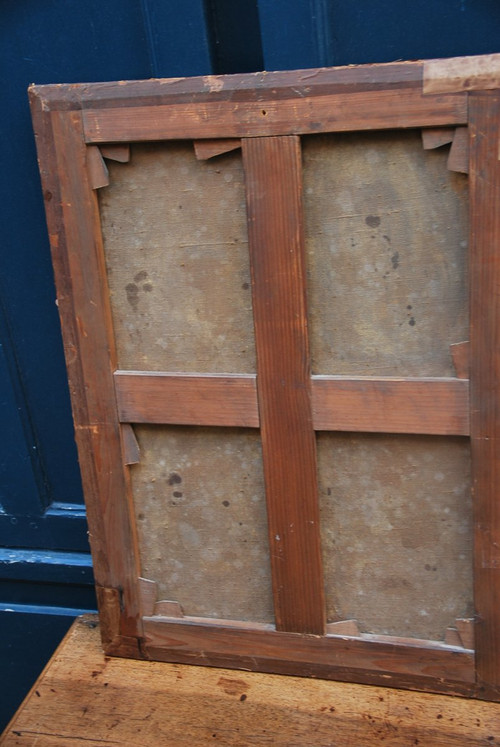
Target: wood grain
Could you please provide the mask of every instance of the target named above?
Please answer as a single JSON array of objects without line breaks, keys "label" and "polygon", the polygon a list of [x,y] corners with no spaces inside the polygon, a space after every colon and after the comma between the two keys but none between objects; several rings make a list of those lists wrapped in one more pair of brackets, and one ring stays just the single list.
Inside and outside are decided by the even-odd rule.
[{"label": "wood grain", "polygon": [[468,379],[470,370],[470,341],[465,341],[458,343],[450,344],[450,351],[457,378]]},{"label": "wood grain", "polygon": [[116,145],[104,145],[100,147],[101,154],[104,158],[122,163],[127,163],[130,159],[130,146],[127,144],[120,144]]},{"label": "wood grain", "polygon": [[498,499],[498,488],[500,484],[500,390],[498,384],[500,377],[500,257],[498,249],[500,240],[500,164],[497,157],[499,136],[500,96],[471,95],[470,119],[471,167],[470,173],[471,225],[470,258],[471,272],[471,434],[475,528],[475,601],[478,624],[476,628],[477,664],[479,681],[498,695],[500,691],[500,503]]},{"label": "wood grain", "polygon": [[455,622],[456,627],[460,636],[461,642],[464,647],[473,650],[475,646],[475,629],[476,621],[473,619],[457,619]]},{"label": "wood grain", "polygon": [[425,94],[450,93],[461,91],[472,91],[498,88],[500,69],[500,54],[480,55],[424,61],[423,81],[423,89]]},{"label": "wood grain", "polygon": [[109,185],[109,173],[99,147],[95,146],[87,146],[87,167],[89,175],[89,180],[93,189],[98,189]]},{"label": "wood grain", "polygon": [[326,376],[315,376],[312,383],[313,421],[316,430],[421,434],[450,435],[467,435],[469,431],[468,390],[468,381],[464,379],[401,379],[361,377],[357,378]]},{"label": "wood grain", "polygon": [[422,145],[424,150],[434,149],[453,142],[455,132],[455,128],[429,128],[422,130]]},{"label": "wood grain", "polygon": [[449,170],[465,174],[469,173],[469,131],[467,127],[457,127],[455,133],[449,155],[447,165]]},{"label": "wood grain", "polygon": [[256,381],[254,375],[198,375],[116,371],[114,375],[119,416],[120,420],[124,422],[248,427],[258,427],[259,421],[257,404]]},{"label": "wood grain", "polygon": [[184,663],[195,663],[207,666],[226,666],[231,668],[350,681],[461,694],[474,692],[474,675],[473,654],[465,650],[413,641],[372,637],[368,640],[344,636],[314,636],[220,625],[213,622],[198,623],[150,617],[144,619],[145,642],[144,653],[154,659]]},{"label": "wood grain", "polygon": [[61,747],[82,742],[95,747],[108,744],[154,747],[159,744],[185,747],[218,743],[223,747],[276,745],[284,747],[314,743],[315,747],[331,747],[333,739],[337,744],[365,747],[381,744],[391,747],[409,747],[417,744],[435,747],[477,747],[498,744],[499,705],[386,688],[250,672],[104,657],[101,650],[96,616],[87,616],[77,620],[22,706],[0,739],[1,747]]},{"label": "wood grain", "polygon": [[141,600],[141,613],[146,616],[150,616],[154,614],[155,605],[158,598],[157,586],[156,582],[141,577],[138,580],[139,591]]},{"label": "wood grain", "polygon": [[216,140],[199,140],[194,142],[194,147],[196,158],[199,160],[206,160],[240,148],[242,143],[237,139],[218,139]]},{"label": "wood grain", "polygon": [[123,142],[170,139],[234,138],[359,130],[386,129],[463,124],[466,118],[465,114],[464,99],[447,96],[425,96],[413,87],[407,89],[353,92],[347,96],[335,94],[258,102],[214,101],[208,99],[197,103],[159,104],[154,107],[144,106],[88,110],[83,111],[86,142],[91,143]]},{"label": "wood grain", "polygon": [[[149,656],[185,661],[422,689],[500,699],[500,510],[496,496],[500,474],[499,317],[500,264],[496,251],[500,238],[498,153],[500,104],[499,95],[467,94],[462,90],[493,83],[483,59],[443,70],[416,63],[334,70],[114,84],[36,87],[31,90],[46,200],[78,444],[87,499],[107,652],[124,656]],[[441,645],[363,636],[353,639],[325,634],[325,607],[319,531],[317,462],[314,429],[344,429],[467,435],[467,379],[386,379],[360,376],[311,378],[306,306],[301,171],[299,135],[356,130],[459,127],[450,166],[464,170],[467,110],[470,97],[472,218],[471,239],[471,399],[476,538],[475,590],[478,679],[473,678],[474,654]],[[118,367],[95,188],[107,181],[97,145],[124,162],[128,140],[189,139],[201,140],[241,138],[244,158],[257,351],[257,386],[250,367],[246,376],[200,376],[200,372],[171,376],[115,371]],[[196,621],[146,618],[146,644],[142,648],[138,577],[140,563],[131,496],[114,389],[124,423],[166,416],[183,424],[201,416],[202,424],[260,426],[262,434],[277,631]],[[376,232],[382,217],[371,210],[359,215],[372,241],[389,237]],[[460,93],[429,93],[430,77],[448,86],[458,74]],[[149,272],[139,267],[120,289],[154,291],[137,286]],[[406,302],[404,317],[414,333],[413,302]],[[464,197],[463,178],[453,174],[452,186]],[[401,258],[396,251],[389,258],[395,273]],[[447,356],[449,343],[467,338],[453,334],[442,349]],[[199,170],[214,169],[209,162],[195,163]],[[141,312],[135,295],[127,303]],[[473,81],[464,80],[463,69],[471,71]],[[157,610],[152,595],[146,610]],[[100,194],[111,195],[114,182]],[[142,463],[130,468],[140,474]],[[317,373],[339,373],[319,368]]]},{"label": "wood grain", "polygon": [[[82,140],[81,113],[56,113],[51,115],[56,163],[59,175],[60,193],[50,201],[47,212],[56,272],[55,276],[64,337],[69,326],[65,347],[76,436],[84,488],[92,528],[90,539],[96,570],[96,584],[109,589],[122,589],[125,602],[121,619],[123,636],[135,636],[139,628],[139,611],[135,583],[138,573],[135,535],[130,521],[129,504],[130,495],[121,452],[119,425],[114,398],[113,371],[116,367],[96,197],[86,171],[86,147]],[[44,159],[48,156],[42,149],[40,158]]]},{"label": "wood grain", "polygon": [[[396,379],[390,378],[315,376],[311,380],[314,430],[382,432],[391,433],[416,433],[440,435],[467,435],[469,431],[468,398],[468,381],[464,379]],[[205,375],[116,371],[114,375],[119,417],[122,422],[249,427],[259,427],[256,382],[255,375]]]},{"label": "wood grain", "polygon": [[44,111],[78,109],[152,105],[170,100],[196,102],[206,99],[208,95],[215,100],[258,101],[289,97],[294,92],[295,96],[320,95],[325,92],[350,93],[355,87],[359,90],[376,90],[381,88],[422,87],[423,62],[397,62],[397,63],[270,72],[244,74],[146,80],[62,85],[34,85],[29,88],[29,97],[38,99],[38,104]]},{"label": "wood grain", "polygon": [[456,128],[433,128],[426,130],[422,130],[422,140],[424,150],[433,149],[452,143],[448,160],[448,169],[462,173],[468,173],[468,131],[466,127],[458,127]]},{"label": "wood grain", "polygon": [[127,465],[136,464],[140,462],[140,450],[134,432],[133,427],[128,423],[122,423],[121,428],[122,446],[122,450],[124,458],[124,463]]},{"label": "wood grain", "polygon": [[299,138],[293,137],[245,139],[242,143],[246,183],[250,257],[257,359],[257,380],[275,607],[277,630],[323,634],[325,622],[324,597],[320,543],[315,438],[313,429],[310,387],[310,369],[306,311],[304,249],[301,202],[301,171]]}]

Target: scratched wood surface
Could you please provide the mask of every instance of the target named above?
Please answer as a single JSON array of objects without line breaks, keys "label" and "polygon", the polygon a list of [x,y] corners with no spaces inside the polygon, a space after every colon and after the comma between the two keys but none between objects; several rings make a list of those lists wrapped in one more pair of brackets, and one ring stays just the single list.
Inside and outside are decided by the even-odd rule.
[{"label": "scratched wood surface", "polygon": [[247,187],[247,204],[249,224],[249,243],[258,369],[257,382],[274,594],[277,630],[322,635],[325,629],[324,594],[320,541],[315,439],[313,428],[306,298],[306,284],[302,203],[301,147],[299,137],[257,139],[244,138],[242,148]]},{"label": "scratched wood surface", "polygon": [[260,436],[256,430],[150,426],[143,425],[134,427],[141,453],[140,463],[130,467],[138,529],[142,576],[158,584],[158,600],[168,599],[178,601],[187,615],[269,622],[273,622],[273,612]]},{"label": "scratched wood surface", "polygon": [[177,747],[211,744],[231,746],[268,745],[330,747],[337,744],[349,747],[371,747],[378,743],[392,747],[475,747],[499,744],[500,706],[496,704],[377,687],[230,670],[105,657],[101,650],[96,617],[87,616],[77,620],[26,700],[0,739],[4,747],[61,747],[82,741],[93,747],[108,744],[148,747],[167,744]]},{"label": "scratched wood surface", "polygon": [[[467,119],[466,100],[464,96],[423,96],[417,85],[392,85],[385,90],[378,84],[367,85],[365,90],[346,85],[342,93],[321,91],[321,84],[317,88],[299,84],[310,74],[308,70],[305,76],[280,97],[274,89],[263,91],[259,97],[251,96],[251,100],[241,100],[241,91],[215,91],[215,97],[220,92],[220,100],[194,102],[191,95],[180,97],[175,107],[158,102],[154,110],[150,107],[138,105],[132,107],[88,109],[84,113],[85,138],[88,143],[125,142],[168,139],[233,137],[256,137],[340,131],[424,127],[466,123]],[[234,76],[234,85],[238,86],[238,76]]]},{"label": "scratched wood surface", "polygon": [[[319,376],[312,379],[311,384],[313,425],[316,430],[381,432],[386,433],[420,433],[440,435],[469,435],[469,380],[464,378],[406,378]],[[114,376],[119,416],[122,422],[259,427],[256,376],[241,374],[193,374],[116,371]],[[463,365],[468,368],[468,359]]]},{"label": "scratched wood surface", "polygon": [[132,146],[130,163],[124,164],[109,163],[110,186],[99,191],[103,232],[119,367],[134,370],[251,373],[255,372],[255,357],[243,177],[240,153],[229,153],[211,161],[197,161],[192,142]]},{"label": "scratched wood surface", "polygon": [[499,444],[500,440],[500,403],[498,382],[500,377],[499,303],[500,263],[498,252],[500,229],[500,163],[498,159],[500,97],[497,91],[494,96],[479,94],[471,96],[471,200],[474,211],[474,221],[471,227],[471,257],[474,267],[471,279],[471,377],[472,383],[471,416],[471,439],[474,462],[473,481],[475,500],[475,595],[478,615],[481,620],[478,632],[477,668],[480,679],[490,686],[494,697],[498,697],[500,690],[500,507],[498,499],[498,483],[500,476]]},{"label": "scratched wood surface", "polygon": [[[132,640],[137,653],[137,633],[140,625],[136,580],[138,568],[135,535],[128,504],[129,490],[121,459],[120,432],[114,402],[113,370],[116,364],[110,311],[106,282],[97,201],[88,178],[85,146],[81,138],[81,116],[77,111],[67,115],[34,111],[34,118],[39,136],[38,144],[41,163],[47,164],[41,172],[46,198],[55,205],[47,215],[70,388],[76,440],[85,496],[94,498],[88,504],[89,525],[93,528],[89,538],[96,566],[95,579],[98,588],[120,586],[122,599],[120,622],[122,635]],[[54,180],[54,163],[59,168],[59,180]]]}]

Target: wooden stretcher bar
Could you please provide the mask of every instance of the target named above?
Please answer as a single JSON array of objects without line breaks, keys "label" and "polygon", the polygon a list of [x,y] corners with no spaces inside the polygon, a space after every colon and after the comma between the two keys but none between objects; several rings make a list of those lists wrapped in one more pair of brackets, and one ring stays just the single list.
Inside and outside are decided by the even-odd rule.
[{"label": "wooden stretcher bar", "polygon": [[[105,647],[109,654],[277,672],[463,695],[500,700],[500,512],[496,498],[499,479],[497,442],[500,435],[500,338],[499,309],[500,181],[499,148],[500,94],[481,64],[467,65],[468,83],[457,83],[457,65],[450,69],[451,89],[443,81],[442,67],[419,62],[357,67],[164,81],[31,87],[30,95],[45,198],[83,483],[85,491]],[[302,183],[301,135],[420,128],[449,130],[461,127],[452,168],[470,172],[470,378],[311,375]],[[109,181],[103,157],[117,157],[126,169],[128,143],[167,140],[224,141],[219,151],[212,141],[202,158],[227,151],[233,138],[241,138],[245,183],[257,374],[131,371],[119,367],[97,191]],[[470,436],[472,447],[475,537],[475,650],[419,639],[329,634],[325,610],[315,432],[325,430],[354,432]],[[171,424],[260,428],[263,461],[275,624],[269,629],[251,621],[198,620],[185,616],[165,617],[145,609],[140,553],[129,465],[138,460],[122,423]],[[175,609],[176,601],[163,600],[164,609]]]}]

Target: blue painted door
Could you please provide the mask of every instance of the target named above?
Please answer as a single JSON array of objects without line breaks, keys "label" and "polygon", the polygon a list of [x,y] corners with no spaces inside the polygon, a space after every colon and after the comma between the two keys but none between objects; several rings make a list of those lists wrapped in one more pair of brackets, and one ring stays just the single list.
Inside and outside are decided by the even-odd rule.
[{"label": "blue painted door", "polygon": [[424,0],[420,2],[379,0],[258,0],[262,45],[265,68],[271,70],[371,63],[493,53],[500,51],[500,4],[495,0]]}]

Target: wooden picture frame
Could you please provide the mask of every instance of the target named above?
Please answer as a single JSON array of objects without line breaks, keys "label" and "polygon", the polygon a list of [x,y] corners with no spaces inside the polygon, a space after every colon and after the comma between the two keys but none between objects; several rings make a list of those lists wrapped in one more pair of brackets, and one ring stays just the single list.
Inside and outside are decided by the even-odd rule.
[{"label": "wooden picture frame", "polygon": [[[499,507],[500,368],[500,166],[499,161],[500,55],[484,57],[286,72],[148,81],[31,87],[30,95],[49,229],[79,455],[87,507],[104,644],[107,654],[325,678],[500,700],[500,511]],[[470,340],[453,340],[456,376],[311,375],[310,332],[308,312],[301,141],[325,133],[404,132],[421,129],[426,150],[452,142],[448,167],[469,174],[470,238],[469,250]],[[120,369],[116,340],[116,314],[111,297],[101,223],[104,204],[98,193],[110,183],[109,164],[129,169],[130,144],[193,141],[196,158],[202,161],[242,148],[256,357],[256,372]],[[360,631],[353,620],[327,619],[318,488],[316,431],[470,437],[474,510],[474,614],[451,624],[444,641]],[[260,429],[266,503],[274,621],[225,618],[183,613],[178,599],[159,600],[156,580],[143,577],[130,467],[140,460],[133,429],[140,423],[227,428]],[[146,278],[139,273],[128,289],[132,304]],[[367,216],[367,228],[375,231],[377,217]]]}]

